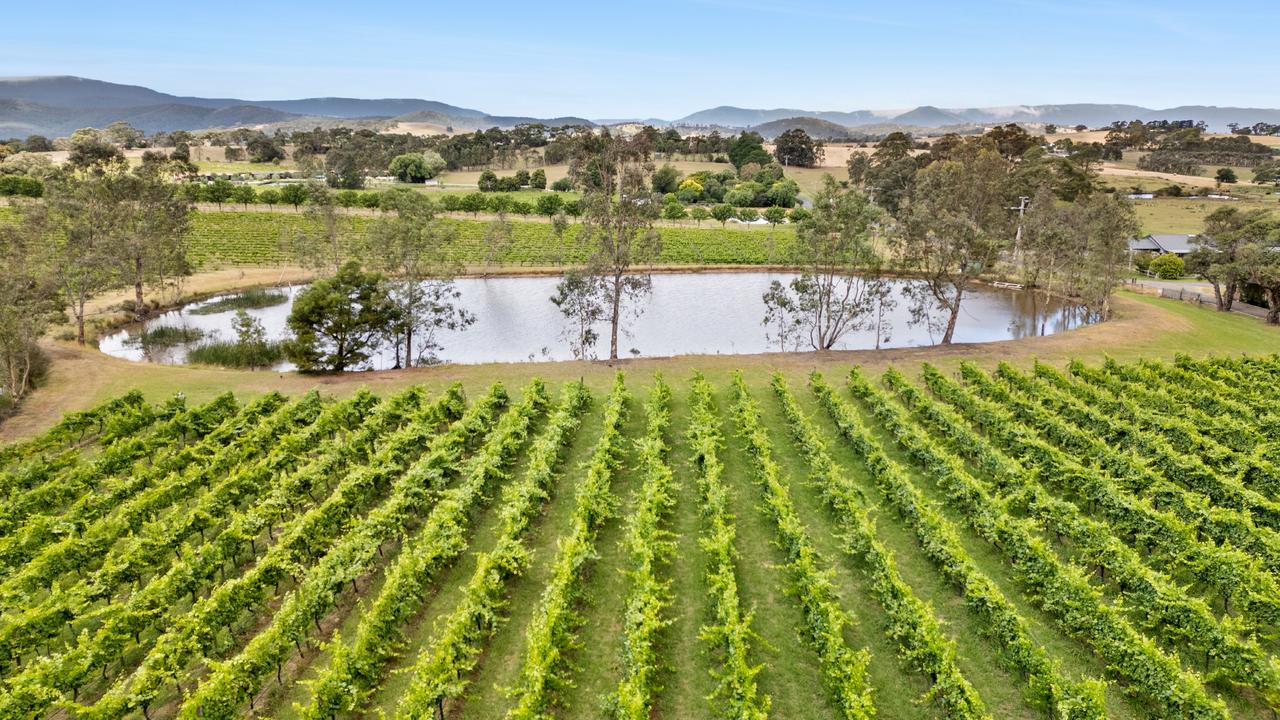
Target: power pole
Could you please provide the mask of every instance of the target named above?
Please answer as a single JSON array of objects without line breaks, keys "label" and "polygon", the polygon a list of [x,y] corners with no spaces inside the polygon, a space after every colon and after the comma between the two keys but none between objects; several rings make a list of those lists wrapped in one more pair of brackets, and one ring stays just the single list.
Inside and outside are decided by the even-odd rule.
[{"label": "power pole", "polygon": [[1016,265],[1021,259],[1023,250],[1022,244],[1023,221],[1030,197],[1026,196],[1019,196],[1019,206],[1005,209],[1018,211],[1019,217],[1015,237],[1014,260]]}]

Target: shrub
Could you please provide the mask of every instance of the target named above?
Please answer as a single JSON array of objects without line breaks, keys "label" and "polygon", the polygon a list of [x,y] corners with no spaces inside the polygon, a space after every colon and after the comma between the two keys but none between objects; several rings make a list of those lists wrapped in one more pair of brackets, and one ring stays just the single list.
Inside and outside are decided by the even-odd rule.
[{"label": "shrub", "polygon": [[392,160],[389,166],[389,172],[403,182],[414,183],[421,183],[436,176],[445,166],[445,162],[436,151],[427,151],[422,153],[410,153],[399,155]]},{"label": "shrub", "polygon": [[1158,278],[1168,280],[1180,279],[1184,274],[1185,266],[1182,258],[1171,253],[1164,253],[1154,258],[1150,263],[1149,267],[1151,271],[1155,273]]},{"label": "shrub", "polygon": [[38,198],[43,195],[44,187],[42,182],[35,178],[17,175],[0,175],[0,196],[18,196]]},{"label": "shrub", "polygon": [[567,192],[573,190],[573,182],[568,178],[566,177],[555,180],[551,185],[551,190],[558,192]]}]

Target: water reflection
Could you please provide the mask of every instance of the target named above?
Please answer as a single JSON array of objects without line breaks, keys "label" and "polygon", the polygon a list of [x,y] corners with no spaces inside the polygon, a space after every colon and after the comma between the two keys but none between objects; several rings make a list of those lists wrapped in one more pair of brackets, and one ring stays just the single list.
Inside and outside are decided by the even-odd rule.
[{"label": "water reflection", "polygon": [[[621,353],[652,357],[688,354],[751,354],[777,350],[766,341],[762,296],[773,279],[788,283],[795,274],[756,272],[654,274],[652,292],[639,319],[632,322],[629,334],[620,340]],[[459,279],[460,304],[478,317],[476,323],[464,331],[440,331],[441,360],[456,363],[511,362],[573,358],[560,334],[567,323],[550,300],[558,277],[493,277]],[[986,342],[1062,332],[1094,321],[1081,306],[1025,291],[980,287],[967,292],[955,333],[954,342]],[[131,327],[101,339],[100,348],[109,354],[133,360],[171,364],[184,363],[190,345],[146,350],[129,341],[144,328]],[[936,340],[924,326],[910,326],[909,303],[899,295],[909,280],[894,280],[898,305],[885,313],[892,332],[881,348],[930,345]],[[147,322],[147,329],[164,325],[197,327],[209,338],[234,339],[231,324],[234,312],[200,315],[187,312],[194,306],[165,313]],[[301,288],[288,288],[289,303],[247,311],[262,322],[271,339],[286,336],[286,320],[294,297]],[[847,334],[838,349],[868,349],[877,346],[873,329]],[[377,353],[370,363],[375,370],[394,367],[394,352],[389,348]],[[607,354],[607,331],[604,327],[598,350]],[[276,369],[291,369],[286,363]]]}]

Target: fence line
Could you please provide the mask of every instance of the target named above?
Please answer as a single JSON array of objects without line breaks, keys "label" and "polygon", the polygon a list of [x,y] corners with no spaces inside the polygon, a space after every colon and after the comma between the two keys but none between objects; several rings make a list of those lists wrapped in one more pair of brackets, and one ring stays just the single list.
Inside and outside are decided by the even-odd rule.
[{"label": "fence line", "polygon": [[[1130,283],[1134,288],[1144,293],[1163,298],[1201,305],[1211,305],[1216,307],[1217,301],[1216,296],[1182,288],[1175,289],[1148,285],[1137,279],[1131,279]],[[1268,313],[1268,309],[1237,300],[1232,303],[1232,311],[1264,319]]]}]

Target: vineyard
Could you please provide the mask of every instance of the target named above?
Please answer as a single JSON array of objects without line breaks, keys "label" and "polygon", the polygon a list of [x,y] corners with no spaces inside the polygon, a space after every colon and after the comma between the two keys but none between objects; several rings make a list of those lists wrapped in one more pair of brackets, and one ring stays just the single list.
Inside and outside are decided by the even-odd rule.
[{"label": "vineyard", "polygon": [[[671,378],[618,373],[609,386],[529,384],[323,396],[147,400],[136,391],[63,419],[46,433],[0,449],[0,718],[621,718],[1256,718],[1280,713],[1280,358],[1197,359],[1180,356],[1169,362],[934,368],[803,378],[755,373]],[[239,214],[201,215],[234,223]]]},{"label": "vineyard", "polygon": [[[187,239],[190,260],[198,270],[222,266],[259,266],[297,263],[290,245],[299,233],[319,233],[319,222],[304,214],[279,212],[229,211],[194,212]],[[663,242],[658,263],[665,265],[754,265],[787,264],[794,254],[795,232],[788,226],[740,228],[722,227],[712,221],[701,227],[658,227]],[[570,225],[559,238],[549,220],[510,220],[511,242],[491,257],[484,243],[488,221],[450,217],[442,219],[454,232],[447,255],[463,264],[479,264],[490,258],[493,263],[506,266],[543,267],[584,263],[590,251],[588,243],[578,238],[579,225]],[[353,249],[376,218],[368,215],[340,215],[339,232],[345,244]],[[0,224],[14,222],[15,215],[12,209],[0,207]]]},{"label": "vineyard", "polygon": [[[318,225],[305,215],[279,212],[195,212],[189,237],[191,259],[198,266],[292,264],[289,241],[300,232],[316,232]],[[710,223],[705,227],[659,227],[662,239],[660,263],[674,265],[735,264],[756,265],[785,262],[793,250],[794,234],[790,228],[731,229]],[[590,250],[587,243],[578,239],[578,225],[570,225],[559,238],[548,221],[512,221],[511,243],[492,259],[496,264],[520,266],[551,266],[584,262]],[[449,251],[454,259],[464,263],[482,263],[488,254],[484,244],[487,221],[451,218],[444,220],[456,232]],[[350,243],[363,236],[374,217],[354,215],[340,217],[343,235]]]}]

